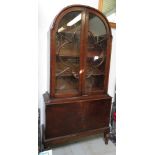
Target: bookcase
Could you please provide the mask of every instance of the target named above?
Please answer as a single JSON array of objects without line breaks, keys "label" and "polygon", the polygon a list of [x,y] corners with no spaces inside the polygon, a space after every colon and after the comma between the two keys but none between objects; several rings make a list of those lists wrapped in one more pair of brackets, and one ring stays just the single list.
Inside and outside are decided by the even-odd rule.
[{"label": "bookcase", "polygon": [[65,8],[56,16],[50,30],[50,91],[44,94],[45,107],[45,125],[43,131],[43,139],[45,148],[72,141],[81,139],[83,137],[92,135],[102,133],[106,144],[108,143],[109,132],[110,130],[109,126],[111,105],[111,97],[107,94],[108,88],[108,82],[110,63],[111,48],[112,38],[110,25],[106,17],[100,12],[92,7],[81,5],[73,5]]}]

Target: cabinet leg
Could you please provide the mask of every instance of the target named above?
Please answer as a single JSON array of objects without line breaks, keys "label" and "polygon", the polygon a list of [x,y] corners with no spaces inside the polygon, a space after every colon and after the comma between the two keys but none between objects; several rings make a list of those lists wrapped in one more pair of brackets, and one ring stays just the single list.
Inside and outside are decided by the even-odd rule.
[{"label": "cabinet leg", "polygon": [[104,139],[106,146],[108,144],[109,138],[109,133],[104,133]]},{"label": "cabinet leg", "polygon": [[44,125],[43,123],[41,127],[43,128],[41,128],[42,130],[42,134],[41,147],[41,151],[44,151]]}]

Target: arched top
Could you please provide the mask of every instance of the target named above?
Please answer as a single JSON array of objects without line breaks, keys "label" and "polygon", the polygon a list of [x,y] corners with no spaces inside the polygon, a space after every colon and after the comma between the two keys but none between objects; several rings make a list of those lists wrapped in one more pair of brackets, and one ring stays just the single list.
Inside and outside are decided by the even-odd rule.
[{"label": "arched top", "polygon": [[111,28],[109,23],[106,17],[103,13],[96,9],[92,7],[83,5],[72,5],[68,6],[63,9],[58,13],[53,22],[50,28],[52,30],[57,29],[58,27],[58,25],[62,18],[68,13],[72,11],[80,11],[89,12],[94,14],[100,18],[103,22],[104,23],[108,34],[111,36]]},{"label": "arched top", "polygon": [[69,97],[94,94],[102,94],[107,92],[108,84],[108,80],[110,60],[111,46],[112,41],[111,28],[109,23],[106,17],[101,12],[94,8],[88,6],[82,5],[72,5],[67,7],[66,7],[56,16],[50,29],[50,54],[51,58],[50,65],[51,72],[50,85],[50,93],[52,97]]}]

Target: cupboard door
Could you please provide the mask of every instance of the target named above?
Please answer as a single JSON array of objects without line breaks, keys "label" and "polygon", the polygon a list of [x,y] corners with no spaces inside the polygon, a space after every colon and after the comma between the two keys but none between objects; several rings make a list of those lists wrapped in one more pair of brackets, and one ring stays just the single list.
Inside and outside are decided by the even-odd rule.
[{"label": "cupboard door", "polygon": [[85,74],[85,94],[97,91],[103,91],[104,89],[105,68],[106,55],[107,45],[107,39],[108,37],[106,27],[102,20],[96,15],[92,13],[89,13],[88,16],[88,24],[87,33],[88,39],[87,37],[86,55]]},{"label": "cupboard door", "polygon": [[70,94],[75,95],[80,93],[80,77],[79,73],[80,69],[80,49],[82,20],[82,11],[72,11],[63,16],[60,22],[58,23],[58,27],[55,38],[56,40],[56,59],[55,80],[55,93],[57,94],[61,94],[65,95],[66,94]]},{"label": "cupboard door", "polygon": [[46,138],[51,138],[56,137],[63,136],[71,134],[74,134],[79,132],[83,130],[84,130],[84,125],[82,121],[84,116],[84,105],[80,103],[75,102],[73,103],[61,104],[57,104],[47,107],[46,108]]},{"label": "cupboard door", "polygon": [[91,101],[88,103],[87,104],[85,115],[85,126],[86,130],[88,130],[100,128],[109,127],[110,112],[111,106],[111,100],[109,99],[110,100],[100,99],[102,100],[97,100]]}]

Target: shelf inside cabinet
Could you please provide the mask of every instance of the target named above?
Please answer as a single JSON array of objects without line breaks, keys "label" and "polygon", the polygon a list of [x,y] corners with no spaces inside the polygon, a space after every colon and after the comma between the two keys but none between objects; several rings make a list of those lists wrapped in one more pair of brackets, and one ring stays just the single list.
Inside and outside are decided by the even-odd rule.
[{"label": "shelf inside cabinet", "polygon": [[[57,52],[56,55],[57,57],[61,57],[74,58],[79,58],[80,56],[78,51],[72,51],[72,52],[69,50],[63,50],[63,51],[58,54]],[[91,58],[95,58],[93,57],[97,56],[99,57],[104,56],[99,53],[102,51],[94,51],[90,50],[92,51],[87,52],[87,57]]]},{"label": "shelf inside cabinet", "polygon": [[[59,77],[58,79],[57,77],[56,84],[56,93],[78,93],[78,79],[76,79],[73,77]],[[100,80],[104,78],[100,75],[99,77],[98,75],[98,78],[91,76],[90,78],[86,79],[86,86],[85,88],[87,92],[95,91],[99,90],[103,90],[103,86],[101,85],[100,84]]]},{"label": "shelf inside cabinet", "polygon": [[[63,64],[59,62],[60,63],[56,63],[56,77],[60,77],[58,76],[62,77],[73,76],[73,72],[77,72],[77,66],[75,69],[73,66],[69,67],[67,67]],[[91,76],[105,75],[104,74],[104,73],[97,68],[93,66],[89,65],[87,65],[86,70],[86,76],[91,74]]]},{"label": "shelf inside cabinet", "polygon": [[79,58],[80,57],[79,53],[80,52],[76,50],[72,51],[74,50],[70,51],[69,49],[63,49],[59,54],[57,51],[56,56],[67,57],[75,58],[74,57],[76,58],[77,56]]}]

